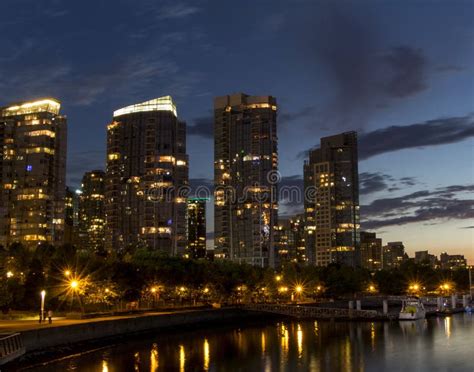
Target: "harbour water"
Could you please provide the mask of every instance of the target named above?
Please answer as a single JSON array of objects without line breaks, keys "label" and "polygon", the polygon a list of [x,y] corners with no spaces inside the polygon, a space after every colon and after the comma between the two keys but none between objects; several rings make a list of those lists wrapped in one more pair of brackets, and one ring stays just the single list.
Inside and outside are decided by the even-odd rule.
[{"label": "harbour water", "polygon": [[450,317],[436,318],[413,322],[360,322],[302,321],[270,321],[266,324],[247,326],[239,326],[151,335],[145,338],[108,346],[92,351],[55,360],[26,369],[37,371],[100,371],[104,372],[127,371],[302,371],[474,371],[474,315],[459,314]]}]

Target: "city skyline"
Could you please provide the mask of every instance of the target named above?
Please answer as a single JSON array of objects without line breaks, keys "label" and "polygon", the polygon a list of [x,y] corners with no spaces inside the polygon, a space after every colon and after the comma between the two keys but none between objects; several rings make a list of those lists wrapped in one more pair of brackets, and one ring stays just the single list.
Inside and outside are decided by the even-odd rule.
[{"label": "city skyline", "polygon": [[[266,13],[262,4],[255,4],[253,10],[256,17],[247,21],[252,31],[245,43],[238,43],[242,53],[225,53],[231,50],[224,40],[238,39],[239,31],[234,24],[205,26],[208,11],[212,5],[217,13],[222,5],[211,2],[170,4],[153,14],[164,26],[145,23],[138,28],[136,13],[131,12],[132,24],[107,31],[100,21],[108,9],[102,4],[86,23],[105,31],[98,41],[88,40],[89,46],[98,51],[96,60],[79,69],[76,49],[85,46],[74,38],[74,21],[85,10],[75,4],[64,8],[53,1],[43,9],[45,18],[53,20],[54,28],[43,24],[36,36],[26,29],[7,41],[7,58],[0,60],[0,71],[9,76],[3,84],[10,89],[1,98],[3,104],[50,94],[62,100],[69,124],[68,185],[77,187],[84,172],[96,169],[105,169],[105,126],[114,110],[125,105],[169,94],[176,97],[184,119],[188,121],[188,149],[192,182],[212,180],[212,100],[214,96],[240,91],[256,94],[271,94],[279,100],[280,171],[286,184],[302,185],[302,164],[305,152],[319,142],[319,138],[351,129],[359,131],[361,207],[362,229],[374,231],[386,242],[402,240],[410,253],[426,249],[437,254],[443,251],[465,254],[473,262],[472,231],[469,220],[472,216],[472,154],[470,143],[472,135],[472,53],[468,46],[473,30],[466,12],[460,12],[461,2],[428,6],[421,1],[398,8],[394,5],[372,3],[371,12],[365,12],[368,3],[349,9],[324,5],[329,22],[320,22],[320,29],[308,30],[310,23],[301,13],[315,14],[317,8],[303,1],[302,6],[287,12],[284,3],[276,3],[271,12]],[[135,58],[121,57],[107,70],[111,50],[134,53],[134,45],[148,47]],[[254,66],[243,73],[227,74],[224,65],[234,69],[243,60],[241,54],[255,56]],[[314,49],[297,43],[290,55],[277,53],[276,45],[288,45],[296,40],[314,44]],[[289,216],[302,211],[302,206],[282,204],[281,216]],[[55,50],[56,64],[42,65],[41,55]],[[130,8],[120,1],[113,12],[117,15],[124,15]],[[149,32],[159,33],[162,48],[156,48]],[[38,22],[28,18],[28,0],[24,2],[24,19],[16,22]],[[42,74],[37,76],[18,62],[24,60]],[[263,69],[262,56],[273,58],[274,65]],[[125,43],[113,42],[99,50],[106,42],[117,38],[116,34],[124,36]],[[144,12],[151,3],[138,2],[136,12]],[[317,31],[330,31],[327,42],[316,36]],[[217,52],[223,57],[222,64],[209,63]],[[351,56],[353,73],[342,62]],[[12,2],[7,2],[2,17],[7,17]],[[196,47],[203,51],[196,60],[185,56],[196,55]],[[34,50],[40,42],[44,48],[36,56]],[[52,30],[59,25],[65,31],[59,35]],[[303,31],[311,31],[303,41],[299,37]],[[416,22],[422,14],[425,19],[422,27]],[[302,24],[290,32],[298,17]],[[261,15],[265,21],[264,26],[255,20]],[[451,26],[438,30],[439,23]],[[375,41],[373,31],[381,31]],[[66,84],[72,74],[78,77]],[[401,21],[405,26],[402,31],[398,26]]]}]

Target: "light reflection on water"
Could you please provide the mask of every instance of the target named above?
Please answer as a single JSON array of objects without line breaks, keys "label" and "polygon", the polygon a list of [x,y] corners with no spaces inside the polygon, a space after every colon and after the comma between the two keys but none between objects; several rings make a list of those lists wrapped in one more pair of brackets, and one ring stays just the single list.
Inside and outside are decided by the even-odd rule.
[{"label": "light reflection on water", "polygon": [[435,370],[472,371],[472,346],[474,342],[474,316],[466,314],[462,314],[447,318],[435,318],[424,321],[410,322],[376,322],[358,323],[322,321],[287,321],[259,326],[242,327],[238,329],[220,328],[174,334],[163,334],[143,340],[136,340],[105,349],[35,367],[34,371],[100,371],[104,372],[125,371],[253,371],[367,371]]}]

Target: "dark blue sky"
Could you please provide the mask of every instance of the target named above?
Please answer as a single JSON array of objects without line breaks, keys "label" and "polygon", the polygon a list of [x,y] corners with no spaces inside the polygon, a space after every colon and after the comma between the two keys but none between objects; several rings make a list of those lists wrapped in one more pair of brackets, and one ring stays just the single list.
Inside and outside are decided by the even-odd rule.
[{"label": "dark blue sky", "polygon": [[[301,185],[303,153],[319,142],[319,137],[351,129],[358,130],[360,137],[362,212],[364,227],[376,230],[384,240],[404,240],[409,250],[429,249],[435,253],[445,250],[463,252],[473,260],[473,176],[474,28],[472,20],[473,1],[350,1],[268,0],[240,1],[82,0],[2,0],[0,4],[0,100],[4,103],[41,96],[55,96],[63,102],[63,111],[69,118],[68,183],[77,186],[83,172],[95,168],[105,168],[105,126],[111,119],[112,111],[126,105],[169,94],[177,101],[178,115],[188,123],[188,149],[192,179],[212,179],[212,101],[214,96],[242,91],[251,94],[276,96],[279,104],[280,169],[287,184]],[[283,215],[302,210],[299,206],[285,204],[282,209]]]}]

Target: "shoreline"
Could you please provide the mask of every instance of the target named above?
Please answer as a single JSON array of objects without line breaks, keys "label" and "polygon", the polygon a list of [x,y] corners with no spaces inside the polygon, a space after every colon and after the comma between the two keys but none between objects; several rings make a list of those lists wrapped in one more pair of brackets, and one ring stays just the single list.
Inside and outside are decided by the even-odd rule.
[{"label": "shoreline", "polygon": [[105,347],[121,343],[127,340],[135,340],[141,337],[158,332],[167,333],[177,331],[190,331],[207,327],[216,327],[235,326],[238,321],[246,325],[259,324],[273,320],[282,319],[286,317],[249,311],[238,308],[227,308],[223,309],[197,310],[183,313],[156,315],[145,315],[121,319],[103,321],[99,320],[86,323],[24,331],[20,332],[26,351],[24,355],[11,362],[1,366],[1,371],[13,371],[32,368],[36,365],[40,365],[57,358],[68,358],[79,354],[93,352]]}]

